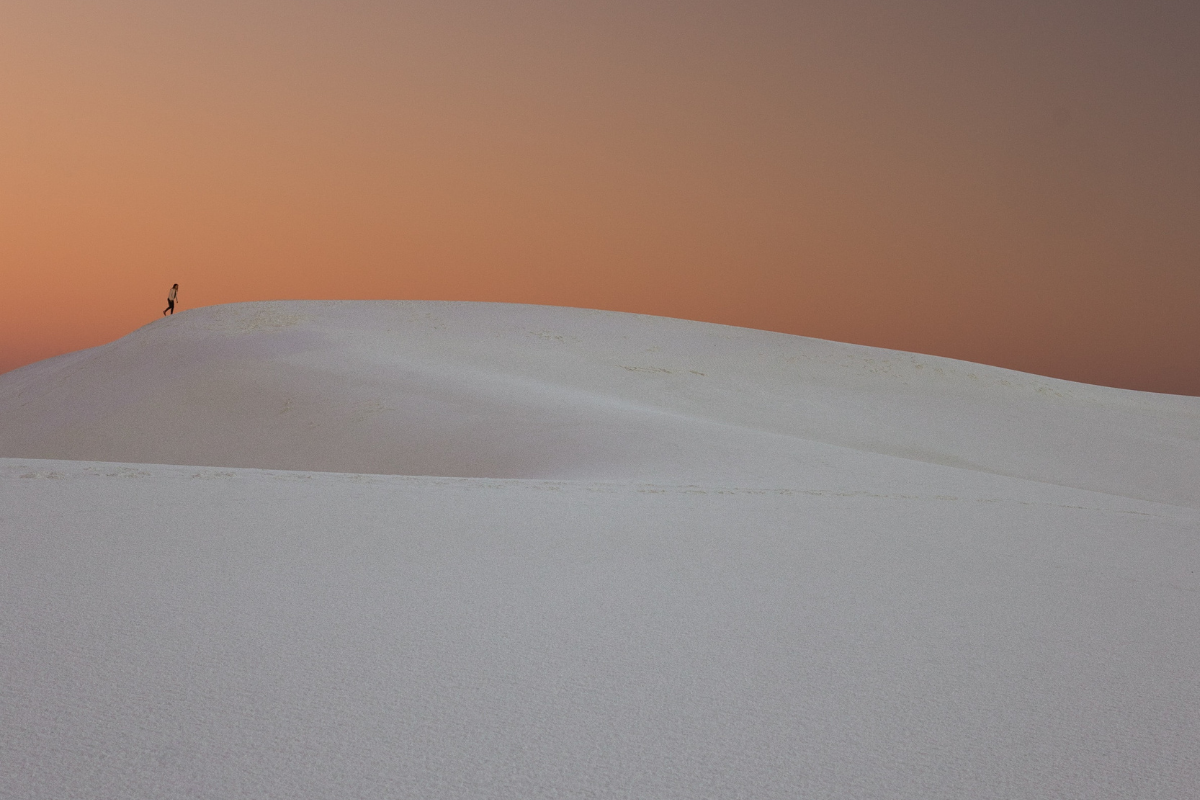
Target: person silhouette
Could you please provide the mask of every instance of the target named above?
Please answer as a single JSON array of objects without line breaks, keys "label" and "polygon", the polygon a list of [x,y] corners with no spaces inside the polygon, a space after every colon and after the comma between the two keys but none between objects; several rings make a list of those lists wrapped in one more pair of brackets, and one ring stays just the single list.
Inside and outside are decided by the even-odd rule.
[{"label": "person silhouette", "polygon": [[163,312],[163,315],[167,315],[168,311],[173,315],[176,298],[179,286],[176,282],[172,287],[169,292],[167,300],[168,306]]}]

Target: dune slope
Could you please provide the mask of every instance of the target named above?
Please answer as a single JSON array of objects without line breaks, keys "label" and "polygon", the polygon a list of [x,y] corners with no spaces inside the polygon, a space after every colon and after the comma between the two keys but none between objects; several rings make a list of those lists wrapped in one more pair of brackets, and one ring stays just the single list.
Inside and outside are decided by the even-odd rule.
[{"label": "dune slope", "polygon": [[963,362],[718,325],[608,312],[494,304],[413,302],[291,302],[242,304],[191,310],[153,323],[111,344],[44,362],[0,376],[0,456],[417,475],[746,483],[786,486],[816,474],[860,474],[911,469],[874,456],[956,467],[1170,503],[1200,504],[1200,400],[1076,384]]}]

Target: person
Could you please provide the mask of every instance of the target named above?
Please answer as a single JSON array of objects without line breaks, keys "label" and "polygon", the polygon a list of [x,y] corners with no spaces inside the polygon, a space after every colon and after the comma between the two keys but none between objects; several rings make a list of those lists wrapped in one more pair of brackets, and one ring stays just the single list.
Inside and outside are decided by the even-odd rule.
[{"label": "person", "polygon": [[176,298],[179,286],[176,282],[172,287],[169,292],[167,300],[168,304],[167,308],[163,311],[163,315],[167,315],[168,311],[173,315]]}]

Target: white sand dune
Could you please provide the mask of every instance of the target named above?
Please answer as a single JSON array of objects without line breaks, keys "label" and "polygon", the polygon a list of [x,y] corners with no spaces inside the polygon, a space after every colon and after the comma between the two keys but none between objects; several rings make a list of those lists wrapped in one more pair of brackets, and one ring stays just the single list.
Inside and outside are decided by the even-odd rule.
[{"label": "white sand dune", "polygon": [[0,375],[0,797],[828,798],[1194,798],[1200,778],[1200,400],[1086,386],[949,360],[679,320],[535,306],[376,302],[243,304],[184,312],[110,344]]},{"label": "white sand dune", "polygon": [[814,477],[912,469],[914,460],[1177,504],[1200,505],[1200,400],[1076,384],[963,362],[690,321],[575,309],[474,303],[294,302],[242,304],[193,310],[154,323],[110,345],[48,360],[0,377],[0,456],[416,475],[750,483],[785,487]]}]

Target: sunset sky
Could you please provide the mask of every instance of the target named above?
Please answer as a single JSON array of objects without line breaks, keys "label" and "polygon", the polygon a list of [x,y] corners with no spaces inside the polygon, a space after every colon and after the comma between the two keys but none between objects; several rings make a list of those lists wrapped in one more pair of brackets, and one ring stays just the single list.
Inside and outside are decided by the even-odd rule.
[{"label": "sunset sky", "polygon": [[4,0],[0,15],[0,370],[110,341],[160,317],[170,284],[180,283],[179,308],[268,299],[448,299],[568,305],[682,317],[960,358],[1075,380],[1142,390],[1200,395],[1200,4],[1192,0],[884,0],[635,2],[300,0]]}]

